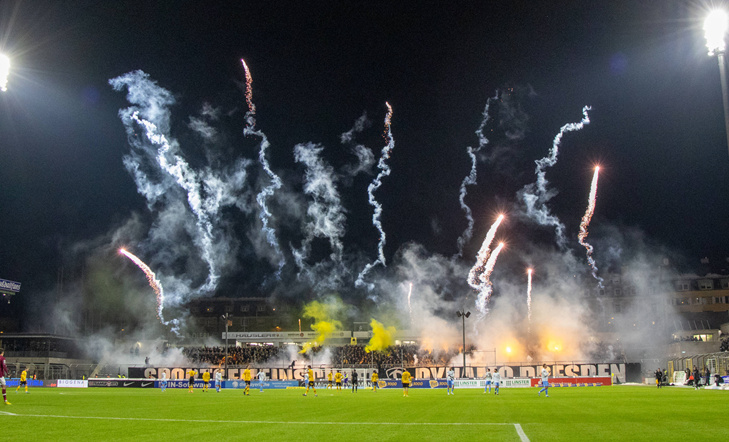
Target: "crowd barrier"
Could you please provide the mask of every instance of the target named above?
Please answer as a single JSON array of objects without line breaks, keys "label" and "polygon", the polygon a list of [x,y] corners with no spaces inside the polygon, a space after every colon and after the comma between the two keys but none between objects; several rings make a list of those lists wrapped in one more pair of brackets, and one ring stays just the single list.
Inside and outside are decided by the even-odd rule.
[{"label": "crowd barrier", "polygon": [[[49,385],[67,388],[160,388],[160,380],[150,379],[97,378],[86,380],[59,380]],[[551,387],[604,386],[611,385],[611,377],[578,377],[576,378],[550,378],[549,382]],[[503,379],[499,385],[503,388],[528,388],[540,385],[540,380],[535,378],[514,378],[510,379]],[[413,379],[409,388],[447,388],[447,379]],[[286,389],[297,388],[303,385],[297,380],[268,380],[263,382],[263,389]],[[483,389],[486,385],[486,381],[482,379],[457,379],[453,382],[456,389]],[[403,388],[401,379],[378,379],[378,388]],[[245,381],[240,380],[223,381],[223,389],[242,389],[246,387]],[[167,380],[167,388],[178,389],[185,389],[189,388],[188,380]],[[194,382],[194,389],[202,389],[205,383],[197,378]],[[262,382],[252,379],[250,389],[259,389]],[[364,388],[369,383],[359,382],[360,387]],[[209,384],[210,388],[215,388],[212,380]],[[351,388],[351,382],[344,387]],[[320,383],[319,388],[324,388]]]}]

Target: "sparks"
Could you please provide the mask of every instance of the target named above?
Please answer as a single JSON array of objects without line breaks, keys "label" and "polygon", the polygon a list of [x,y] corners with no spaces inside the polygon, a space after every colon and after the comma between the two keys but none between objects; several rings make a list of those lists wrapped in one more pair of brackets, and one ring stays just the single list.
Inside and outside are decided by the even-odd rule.
[{"label": "sparks", "polygon": [[246,80],[246,94],[245,94],[248,107],[247,118],[249,121],[251,127],[255,126],[255,120],[254,120],[256,109],[255,105],[252,99],[252,77],[249,69],[247,65],[243,59],[241,59],[242,64],[245,72]]},{"label": "sparks", "polygon": [[602,289],[603,285],[603,279],[597,276],[597,267],[595,261],[592,256],[593,252],[593,246],[586,242],[585,240],[588,235],[588,227],[595,210],[597,186],[598,182],[599,167],[595,167],[595,171],[591,185],[587,209],[584,215],[583,215],[578,236],[579,243],[586,248],[586,253],[588,262],[592,270],[593,277],[598,281],[598,284]]},{"label": "sparks", "polygon": [[145,274],[150,285],[156,294],[157,296],[157,317],[164,325],[165,323],[162,312],[164,300],[164,293],[160,281],[157,279],[155,274],[143,261],[133,254],[123,248],[118,251],[127,257],[137,265]]}]

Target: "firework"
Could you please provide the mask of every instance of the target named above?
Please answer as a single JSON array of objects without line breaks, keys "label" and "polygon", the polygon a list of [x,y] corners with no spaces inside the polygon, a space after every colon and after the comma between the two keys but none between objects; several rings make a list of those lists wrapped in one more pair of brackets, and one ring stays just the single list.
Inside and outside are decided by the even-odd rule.
[{"label": "firework", "polygon": [[483,272],[479,275],[480,289],[476,302],[476,306],[481,313],[482,317],[488,314],[488,305],[492,292],[492,284],[490,280],[491,273],[492,273],[497,259],[505,244],[502,241],[491,253],[483,268]]},{"label": "firework", "polygon": [[[369,202],[374,208],[373,219],[373,224],[377,229],[380,234],[380,240],[378,246],[378,258],[372,263],[368,263],[358,276],[354,284],[358,287],[365,285],[364,278],[371,269],[378,264],[386,267],[386,262],[384,254],[384,246],[386,242],[386,236],[380,220],[382,212],[382,205],[374,198],[374,193],[382,184],[382,179],[386,176],[390,176],[391,170],[386,161],[389,157],[394,147],[394,140],[391,129],[391,123],[393,112],[392,107],[386,102],[388,110],[385,120],[385,129],[384,136],[387,144],[383,147],[378,165],[380,172],[368,187],[368,192]],[[367,284],[368,289],[374,289],[373,284]]]},{"label": "firework", "polygon": [[166,324],[163,318],[162,312],[164,300],[164,293],[160,281],[157,279],[155,274],[143,261],[133,254],[122,248],[119,252],[127,257],[137,265],[145,274],[150,285],[156,294],[157,296],[157,318],[164,324]]},{"label": "firework", "polygon": [[247,118],[249,119],[249,123],[251,127],[255,125],[255,120],[254,120],[256,109],[255,105],[252,99],[252,77],[249,69],[247,65],[243,59],[241,59],[242,64],[245,72],[246,80],[246,99],[248,107]]},{"label": "firework", "polygon": [[500,214],[487,233],[486,237],[477,255],[477,260],[474,266],[469,273],[468,282],[471,287],[477,290],[481,288],[480,276],[488,259],[491,252],[490,247],[494,239],[497,230],[504,218],[504,214]]},{"label": "firework", "polygon": [[476,154],[488,144],[489,140],[485,137],[484,133],[486,125],[489,120],[489,108],[492,100],[498,99],[498,90],[496,94],[493,98],[488,98],[483,114],[483,119],[476,133],[479,139],[479,145],[477,148],[467,147],[467,153],[471,161],[471,169],[468,175],[462,181],[459,194],[459,202],[468,222],[467,228],[457,240],[458,250],[456,256],[461,258],[464,246],[471,240],[473,233],[474,221],[470,207],[464,202],[467,194],[467,186],[471,186],[477,184],[477,159]]},{"label": "firework", "polygon": [[591,188],[588,201],[588,206],[586,211],[582,218],[578,239],[579,243],[586,248],[586,253],[588,262],[592,270],[593,277],[597,280],[600,287],[602,288],[603,279],[597,276],[597,267],[595,261],[592,256],[593,252],[593,246],[586,242],[585,240],[588,235],[588,227],[595,210],[597,186],[598,182],[599,167],[595,167]]},{"label": "firework", "polygon": [[279,176],[272,171],[266,156],[266,152],[270,144],[266,136],[262,131],[255,129],[255,106],[252,100],[252,77],[245,61],[241,59],[242,64],[246,75],[246,98],[249,110],[246,115],[247,125],[244,130],[244,135],[253,135],[261,138],[259,154],[259,160],[264,170],[271,180],[271,184],[263,188],[255,198],[261,209],[259,216],[262,224],[262,230],[266,235],[267,241],[274,250],[275,255],[279,257],[278,267],[275,278],[280,279],[282,269],[285,264],[285,259],[278,243],[275,230],[269,226],[272,215],[267,205],[268,199],[272,197],[276,191],[282,187],[282,182]]},{"label": "firework", "polygon": [[553,140],[553,144],[548,156],[536,161],[537,166],[535,172],[537,178],[535,182],[527,185],[519,192],[521,198],[525,204],[526,208],[526,215],[535,221],[540,225],[555,227],[556,239],[558,244],[563,250],[566,249],[566,240],[564,234],[565,226],[556,215],[551,214],[549,209],[546,204],[555,194],[547,188],[548,184],[546,177],[546,168],[554,166],[557,162],[557,158],[562,139],[565,133],[573,131],[579,131],[586,125],[590,123],[588,111],[592,108],[588,106],[584,106],[582,110],[583,118],[579,123],[568,123],[561,127],[559,132]]}]

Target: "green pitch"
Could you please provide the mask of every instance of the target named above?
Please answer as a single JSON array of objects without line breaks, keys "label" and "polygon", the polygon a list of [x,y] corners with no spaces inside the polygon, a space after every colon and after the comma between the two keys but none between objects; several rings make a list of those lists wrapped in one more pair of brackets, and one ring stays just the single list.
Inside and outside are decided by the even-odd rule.
[{"label": "green pitch", "polygon": [[92,388],[88,389],[35,388],[27,395],[8,388],[8,398],[12,405],[0,406],[0,432],[6,440],[238,440],[246,439],[299,441],[401,440],[529,440],[533,441],[556,440],[673,440],[677,438],[696,440],[729,440],[726,412],[729,405],[729,392],[678,388],[616,386],[610,387],[550,388],[550,398],[536,396],[538,389],[503,389],[498,397],[475,389],[456,390],[456,395],[447,396],[445,390],[411,390],[409,398],[404,398],[401,390],[361,390],[357,393],[319,389],[317,396],[302,397],[302,390],[253,390],[247,398],[241,390],[213,391],[188,393],[187,389],[169,389],[164,393],[155,389]]}]

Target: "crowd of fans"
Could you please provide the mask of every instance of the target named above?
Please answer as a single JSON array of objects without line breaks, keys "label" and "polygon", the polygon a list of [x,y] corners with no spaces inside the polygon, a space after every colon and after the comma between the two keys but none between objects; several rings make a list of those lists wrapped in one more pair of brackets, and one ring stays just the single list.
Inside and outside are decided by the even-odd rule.
[{"label": "crowd of fans", "polygon": [[[365,345],[345,345],[329,347],[316,347],[310,350],[315,358],[321,358],[322,353],[328,350],[331,364],[340,366],[353,365],[376,365],[380,366],[395,365],[445,365],[451,362],[461,352],[458,348],[450,350],[443,349],[439,350],[426,349],[413,345],[403,345],[391,346],[385,351],[367,351]],[[276,361],[285,358],[284,352],[275,346],[244,346],[240,347],[229,347],[228,352],[228,364],[234,365],[257,364]],[[225,347],[187,347],[182,349],[182,353],[193,363],[211,364],[216,365],[225,363]],[[471,346],[466,353],[470,355],[475,348]]]},{"label": "crowd of fans", "polygon": [[[228,364],[235,365],[265,363],[270,359],[274,359],[278,356],[279,348],[275,346],[244,346],[240,347],[229,347],[227,352],[228,356]],[[183,353],[191,362],[195,363],[224,364],[226,351],[224,347],[196,347],[190,348],[188,347],[183,349]]]},{"label": "crowd of fans", "polygon": [[725,352],[729,351],[729,337],[726,337],[721,340],[720,349],[720,351]]}]

